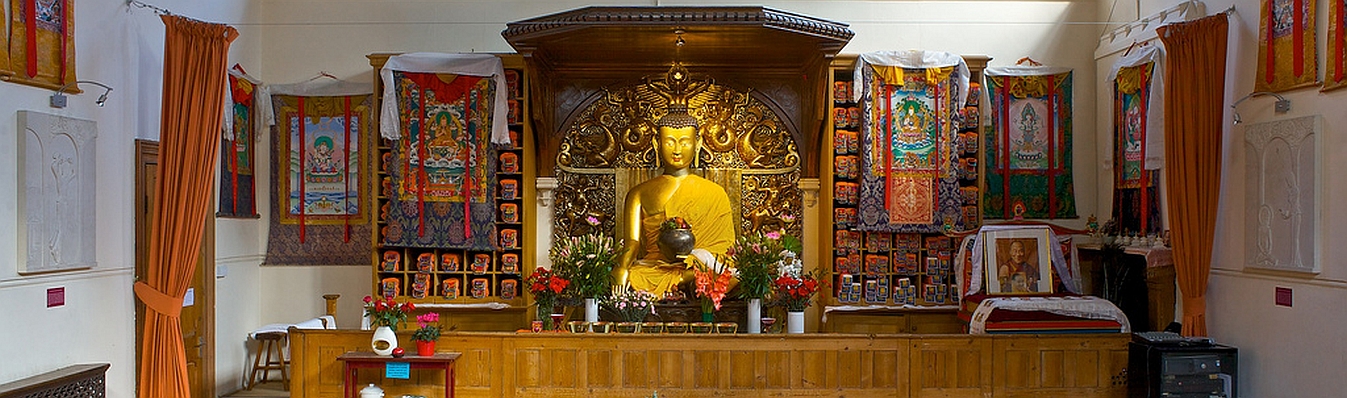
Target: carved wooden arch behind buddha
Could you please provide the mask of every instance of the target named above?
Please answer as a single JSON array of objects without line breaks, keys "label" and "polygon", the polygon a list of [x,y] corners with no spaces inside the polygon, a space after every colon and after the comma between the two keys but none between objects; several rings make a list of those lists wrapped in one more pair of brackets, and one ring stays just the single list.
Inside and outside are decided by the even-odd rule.
[{"label": "carved wooden arch behind buddha", "polygon": [[[597,231],[611,234],[617,230],[617,215],[628,188],[660,173],[654,142],[658,130],[655,122],[667,112],[670,93],[648,78],[646,83],[607,87],[586,99],[562,125],[562,136],[556,162],[557,187],[555,191],[554,232],[559,235],[577,235]],[[740,90],[705,79],[710,85],[704,90],[687,98],[689,113],[699,121],[702,144],[692,171],[725,187],[735,209],[737,234],[785,230],[797,236],[801,233],[802,193],[799,186],[801,160],[797,136],[781,109],[770,98],[748,90]]]}]

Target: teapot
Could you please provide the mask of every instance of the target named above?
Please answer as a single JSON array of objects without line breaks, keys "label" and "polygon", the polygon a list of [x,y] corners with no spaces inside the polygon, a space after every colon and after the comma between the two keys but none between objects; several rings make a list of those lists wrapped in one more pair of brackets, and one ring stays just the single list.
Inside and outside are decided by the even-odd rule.
[{"label": "teapot", "polygon": [[369,384],[368,386],[360,390],[360,398],[384,398],[384,390],[377,386],[373,384]]}]

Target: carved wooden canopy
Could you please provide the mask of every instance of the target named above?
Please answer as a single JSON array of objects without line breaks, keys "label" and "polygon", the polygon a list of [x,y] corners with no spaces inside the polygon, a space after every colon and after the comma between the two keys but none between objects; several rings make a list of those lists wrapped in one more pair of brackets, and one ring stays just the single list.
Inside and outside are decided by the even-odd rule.
[{"label": "carved wooden canopy", "polygon": [[[693,73],[709,76],[719,84],[742,93],[753,93],[776,112],[784,129],[799,140],[803,177],[817,176],[820,126],[823,120],[828,64],[854,34],[845,24],[759,6],[707,7],[595,7],[576,9],[507,24],[502,36],[528,61],[530,78],[529,121],[533,126],[541,175],[550,175],[564,137],[587,106],[606,92],[619,92],[641,82],[642,77],[665,72],[677,60]],[[687,44],[676,47],[675,43],[680,37]]]},{"label": "carved wooden canopy", "polygon": [[519,53],[528,54],[556,68],[607,68],[620,65],[666,68],[672,60],[672,47],[676,38],[674,30],[682,30],[687,44],[682,51],[681,62],[708,68],[753,66],[774,67],[798,67],[836,54],[855,35],[845,24],[759,6],[755,7],[587,7],[510,23],[502,35]]}]

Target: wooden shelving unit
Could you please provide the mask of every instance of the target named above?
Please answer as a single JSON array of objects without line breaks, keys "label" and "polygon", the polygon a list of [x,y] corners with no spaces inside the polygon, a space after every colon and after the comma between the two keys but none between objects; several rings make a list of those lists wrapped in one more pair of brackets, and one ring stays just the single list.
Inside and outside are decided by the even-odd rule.
[{"label": "wooden shelving unit", "polygon": [[[851,93],[858,88],[859,76],[853,76],[857,56],[838,56],[829,67],[829,100],[823,156],[828,161],[820,167],[824,202],[830,204],[824,224],[831,235],[826,241],[826,266],[833,288],[822,300],[826,317],[823,329],[831,332],[874,333],[958,333],[962,330],[956,316],[958,300],[952,261],[957,252],[958,240],[939,233],[866,232],[856,228],[862,164],[860,149],[863,138],[860,123],[861,109]],[[964,57],[970,69],[971,94],[964,107],[952,113],[951,122],[959,124],[954,145],[965,229],[980,226],[982,167],[978,163],[982,93],[979,83],[989,57]]]},{"label": "wooden shelving unit", "polygon": [[[378,212],[372,251],[373,295],[391,293],[400,300],[409,300],[425,310],[439,312],[446,326],[465,331],[495,331],[514,330],[527,325],[525,314],[530,302],[524,281],[534,265],[531,234],[535,221],[531,211],[534,205],[532,183],[536,174],[531,133],[527,119],[529,74],[522,58],[516,55],[499,55],[505,65],[507,86],[498,88],[509,92],[508,124],[512,143],[509,147],[493,146],[489,153],[494,159],[496,177],[488,188],[496,201],[494,250],[469,250],[453,248],[395,246],[386,244],[381,235],[388,225],[383,210],[393,193],[388,170],[383,162],[393,149],[394,142],[379,138],[375,168],[380,186],[376,200]],[[373,54],[368,57],[376,75],[376,104],[381,102],[382,83],[378,78],[378,71],[392,54]]]}]

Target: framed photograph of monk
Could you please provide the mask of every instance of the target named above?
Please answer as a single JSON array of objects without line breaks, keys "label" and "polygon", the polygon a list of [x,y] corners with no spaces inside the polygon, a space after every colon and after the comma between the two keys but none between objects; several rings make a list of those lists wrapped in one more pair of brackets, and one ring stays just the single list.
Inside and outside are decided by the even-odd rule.
[{"label": "framed photograph of monk", "polygon": [[1029,229],[1025,230],[1002,230],[985,232],[983,237],[986,275],[985,285],[988,294],[997,295],[1027,295],[1052,293],[1050,242],[1047,229]]}]

